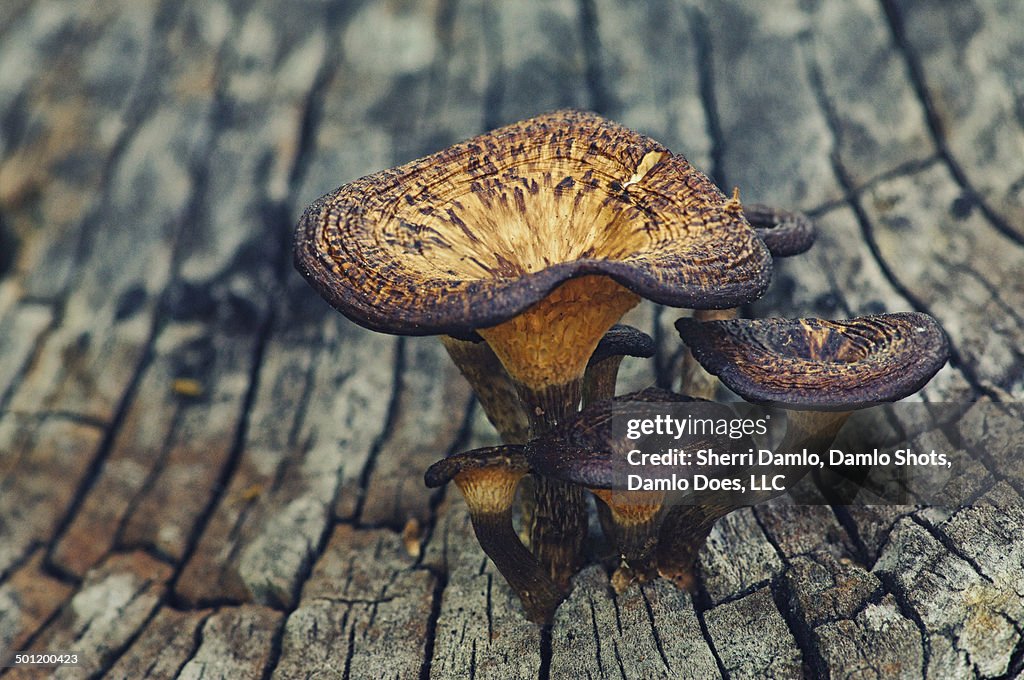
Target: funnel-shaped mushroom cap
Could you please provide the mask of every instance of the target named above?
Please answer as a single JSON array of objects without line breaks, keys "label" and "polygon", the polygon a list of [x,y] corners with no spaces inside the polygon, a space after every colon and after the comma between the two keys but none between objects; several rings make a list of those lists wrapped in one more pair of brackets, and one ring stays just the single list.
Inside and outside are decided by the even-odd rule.
[{"label": "funnel-shaped mushroom cap", "polygon": [[378,331],[400,334],[455,334],[497,325],[534,305],[570,279],[602,274],[635,294],[667,305],[697,308],[725,308],[750,301],[762,295],[770,279],[770,255],[745,218],[739,202],[730,202],[700,171],[653,140],[588,112],[559,111],[495,130],[422,159],[354,181],[317,200],[306,210],[296,230],[295,266],[332,305],[355,322]]},{"label": "funnel-shaped mushroom cap", "polygon": [[529,472],[521,447],[516,444],[477,449],[450,456],[435,463],[428,468],[424,476],[425,485],[432,488],[444,485],[453,480],[459,488],[472,512],[504,512],[511,506],[519,480]]},{"label": "funnel-shaped mushroom cap", "polygon": [[438,461],[431,465],[424,474],[425,485],[430,489],[443,486],[462,474],[491,469],[500,469],[521,476],[529,472],[523,452],[523,447],[519,445],[501,445],[472,450],[452,455]]},{"label": "funnel-shaped mushroom cap", "polygon": [[702,323],[689,318],[677,320],[676,328],[696,359],[708,372],[718,376],[725,385],[748,401],[804,410],[849,411],[875,403],[896,401],[912,394],[925,385],[948,359],[948,344],[944,332],[932,317],[921,313],[898,313],[862,317],[841,321],[813,319],[740,319]]}]

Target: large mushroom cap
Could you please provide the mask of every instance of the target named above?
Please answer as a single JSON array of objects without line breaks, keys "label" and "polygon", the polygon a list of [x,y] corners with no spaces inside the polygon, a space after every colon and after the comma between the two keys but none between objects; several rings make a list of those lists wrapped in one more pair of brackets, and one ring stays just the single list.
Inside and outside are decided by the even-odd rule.
[{"label": "large mushroom cap", "polygon": [[897,313],[860,317],[843,321],[812,319],[738,319],[703,323],[687,317],[676,321],[677,329],[697,360],[708,372],[718,376],[725,385],[748,401],[804,410],[848,411],[876,403],[896,401],[918,391],[941,368],[948,358],[948,343],[943,331],[932,317],[921,313]]},{"label": "large mushroom cap", "polygon": [[532,306],[568,280],[589,275],[606,275],[634,293],[664,304],[696,308],[727,308],[758,298],[769,284],[770,253],[748,224],[738,201],[729,201],[702,173],[655,141],[591,113],[558,111],[499,129],[408,164],[359,179],[317,200],[306,210],[296,229],[295,266],[334,307],[356,322],[375,330],[401,334],[464,334],[470,330],[494,326]]}]

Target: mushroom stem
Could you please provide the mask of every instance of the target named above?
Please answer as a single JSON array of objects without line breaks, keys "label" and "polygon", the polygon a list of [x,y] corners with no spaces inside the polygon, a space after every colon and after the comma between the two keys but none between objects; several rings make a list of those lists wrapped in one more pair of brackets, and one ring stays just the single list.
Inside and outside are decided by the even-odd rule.
[{"label": "mushroom stem", "polygon": [[582,548],[587,532],[588,518],[585,497],[582,489],[571,484],[541,476],[535,476],[533,488],[532,513],[523,517],[524,527],[528,534],[530,548],[540,563],[545,566],[552,579],[561,587],[568,588],[571,579],[583,564]]},{"label": "mushroom stem", "polygon": [[424,477],[428,487],[438,487],[453,479],[466,501],[474,531],[480,545],[518,596],[528,617],[536,623],[548,624],[559,604],[567,593],[551,579],[542,565],[521,543],[512,525],[512,507],[517,485],[529,470],[519,446],[501,446],[475,450],[455,455],[437,462],[428,469]]},{"label": "mushroom stem", "polygon": [[[587,531],[588,518],[584,492],[580,487],[542,475],[534,475],[531,484],[524,485],[522,492],[522,520],[529,547],[557,584],[567,589],[571,577],[581,568],[583,559],[582,550]],[[535,390],[523,384],[516,384],[530,423],[531,435],[535,437],[547,432],[575,414],[581,393],[581,380],[576,380]]]},{"label": "mushroom stem", "polygon": [[596,402],[614,397],[617,383],[618,372],[623,356],[615,355],[594,363],[587,367],[582,388],[582,403],[584,407]]},{"label": "mushroom stem", "polygon": [[582,405],[585,407],[595,402],[613,398],[615,394],[619,367],[624,356],[648,358],[654,355],[655,345],[652,337],[636,328],[622,324],[616,324],[603,337],[589,360],[585,371],[582,392]]},{"label": "mushroom stem", "polygon": [[661,492],[628,491],[591,488],[591,492],[598,498],[598,512],[603,531],[618,552],[621,563],[612,579],[612,583],[618,593],[635,580],[644,580],[654,570],[658,533],[663,517],[665,494]]},{"label": "mushroom stem", "polygon": [[[787,424],[784,440],[775,448],[785,453],[796,452],[806,449],[810,453],[817,453],[823,461],[828,459],[828,451],[840,430],[853,411],[832,412],[791,410],[786,412]],[[833,472],[844,470],[839,476],[818,475],[814,476],[819,490],[837,504],[842,504],[842,495],[838,492],[844,478],[858,486],[870,470],[865,466],[842,466],[838,468],[829,466],[826,470]],[[788,469],[779,471],[787,475],[787,479],[791,479],[794,471]]]},{"label": "mushroom stem", "polygon": [[499,360],[486,342],[457,339],[451,336],[441,336],[442,343],[455,364],[471,386],[484,412],[505,443],[512,444],[525,443],[529,438],[529,421],[520,402],[516,388]]},{"label": "mushroom stem", "polygon": [[[538,437],[568,419],[579,407],[584,370],[603,336],[624,313],[639,302],[639,297],[609,277],[588,274],[568,280],[524,312],[498,325],[477,330],[500,360],[514,383],[530,424],[530,438]],[[537,476],[532,500],[524,493],[524,526],[528,533],[530,548],[559,585],[567,585],[582,563],[582,547],[587,528],[587,512],[582,488]]]},{"label": "mushroom stem", "polygon": [[539,624],[549,624],[558,606],[565,596],[565,591],[552,580],[532,553],[522,545],[512,525],[510,511],[499,513],[477,513],[471,516],[474,531],[481,546],[519,598],[529,619]]},{"label": "mushroom stem", "polygon": [[659,575],[671,581],[679,588],[692,591],[696,581],[694,567],[700,550],[705,543],[716,521],[740,506],[713,504],[679,505],[673,507],[666,513],[660,529],[657,551],[657,565]]},{"label": "mushroom stem", "polygon": [[577,412],[581,397],[583,379],[575,379],[565,383],[535,388],[513,381],[529,423],[530,439],[546,433],[573,416]]},{"label": "mushroom stem", "polygon": [[852,411],[831,412],[827,411],[814,411],[788,410],[786,414],[787,422],[785,434],[782,441],[777,447],[780,451],[787,452],[806,448],[813,453],[823,454],[825,449],[831,445],[842,426],[851,415]]}]

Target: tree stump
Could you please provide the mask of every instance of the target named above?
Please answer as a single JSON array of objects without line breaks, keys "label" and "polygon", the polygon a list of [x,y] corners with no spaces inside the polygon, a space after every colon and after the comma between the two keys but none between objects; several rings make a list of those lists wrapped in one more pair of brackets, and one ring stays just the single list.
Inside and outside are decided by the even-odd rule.
[{"label": "tree stump", "polygon": [[[0,13],[0,658],[16,652],[77,652],[80,665],[57,669],[55,677],[402,678],[1012,677],[1024,672],[1024,516],[1019,400],[1024,396],[1024,61],[1024,4],[1015,1],[815,0],[808,2],[551,0],[541,3],[458,0],[325,2],[106,0],[90,3],[7,0]],[[353,325],[323,303],[291,267],[291,231],[305,204],[342,183],[433,151],[493,127],[561,107],[588,108],[658,139],[744,199],[812,213],[821,235],[809,254],[777,263],[772,289],[744,315],[844,317],[884,311],[925,310],[944,324],[953,359],[923,391],[923,400],[966,405],[959,441],[948,428],[895,433],[979,453],[963,465],[963,506],[797,506],[782,500],[735,512],[718,523],[700,556],[697,593],[690,595],[657,580],[614,595],[600,566],[585,568],[549,631],[534,627],[477,545],[459,494],[425,489],[421,473],[445,453],[495,442],[495,436],[437,339],[384,337]],[[621,390],[674,384],[682,349],[671,324],[682,312],[644,304],[627,318],[659,342],[655,359],[625,361]],[[47,677],[54,669],[0,669],[3,678]]]}]

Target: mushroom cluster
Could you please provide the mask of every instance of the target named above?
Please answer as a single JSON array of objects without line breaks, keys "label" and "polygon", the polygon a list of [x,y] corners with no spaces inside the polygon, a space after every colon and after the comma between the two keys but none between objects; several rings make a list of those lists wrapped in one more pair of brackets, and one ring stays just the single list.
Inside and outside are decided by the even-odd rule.
[{"label": "mushroom cluster", "polygon": [[[729,198],[687,160],[647,137],[586,111],[557,111],[489,132],[419,160],[354,181],[316,200],[302,215],[295,237],[295,266],[331,305],[361,326],[392,334],[439,335],[506,445],[453,455],[431,466],[424,478],[430,487],[454,481],[465,496],[479,542],[519,596],[530,619],[548,622],[582,564],[588,524],[587,494],[597,497],[600,521],[619,554],[618,584],[658,572],[688,585],[694,557],[714,521],[735,506],[732,500],[669,507],[660,497],[613,498],[601,464],[617,451],[604,434],[609,405],[713,398],[720,381],[745,399],[792,408],[786,438],[816,445],[836,434],[843,414],[873,402],[898,399],[920,388],[946,360],[945,336],[932,319],[920,314],[884,315],[841,322],[737,319],[736,308],[761,296],[770,282],[772,257],[798,254],[812,245],[815,229],[805,216],[759,206],[742,206],[736,189]],[[614,399],[617,368],[623,356],[652,356],[654,347],[649,336],[616,322],[642,299],[696,311],[677,326],[689,349],[680,395],[656,390]],[[516,494],[521,497],[520,532],[514,528]]]}]

